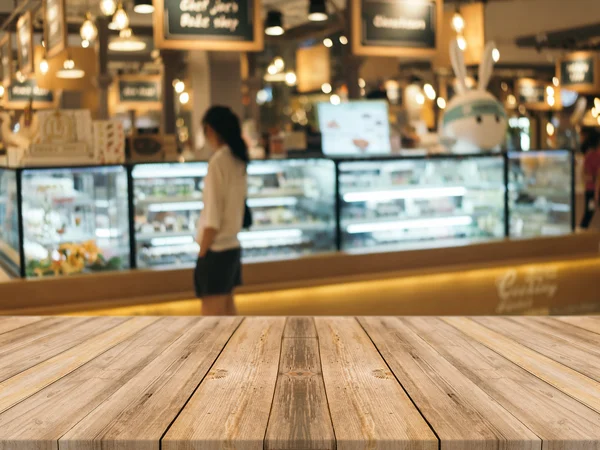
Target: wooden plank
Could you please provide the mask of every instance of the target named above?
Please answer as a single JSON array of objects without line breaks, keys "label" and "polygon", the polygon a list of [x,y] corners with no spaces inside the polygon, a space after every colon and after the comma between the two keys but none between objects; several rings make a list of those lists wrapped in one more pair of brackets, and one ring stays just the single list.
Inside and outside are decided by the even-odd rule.
[{"label": "wooden plank", "polygon": [[279,373],[266,435],[265,450],[295,450],[300,449],[323,450],[335,449],[335,437],[329,411],[322,375],[316,331],[313,318],[287,318],[279,366]]},{"label": "wooden plank", "polygon": [[502,448],[519,449],[541,449],[541,440],[479,387],[445,359],[415,333],[395,318],[380,318],[373,317],[358,319],[403,387],[436,433],[441,442],[441,449],[447,450],[492,449]]},{"label": "wooden plank", "polygon": [[415,317],[399,319],[429,344],[463,374],[512,414],[533,432],[542,439],[544,449],[563,450],[585,450],[597,449],[600,444],[600,415],[571,397],[528,372],[440,319]]},{"label": "wooden plank", "polygon": [[315,318],[318,335],[322,368],[338,449],[438,449],[438,440],[427,424],[394,377],[366,334],[354,318],[340,317],[336,318]]},{"label": "wooden plank", "polygon": [[[152,323],[158,321],[157,317],[135,317],[126,322],[99,335],[95,336],[68,350],[22,372],[0,383],[0,391],[2,395],[0,399],[0,414],[12,406],[37,392],[97,357],[109,349],[138,332]],[[72,319],[62,319],[66,321]]]},{"label": "wooden plank", "polygon": [[[150,322],[149,326],[141,329],[79,368],[9,409],[0,416],[0,450],[58,450],[58,440],[105,401],[113,401],[112,396],[131,379],[138,374],[171,345],[198,319],[191,317],[166,317]],[[164,418],[174,420],[174,416]],[[135,441],[127,444],[135,446]]]},{"label": "wooden plank", "polygon": [[161,446],[161,450],[206,450],[228,448],[234,448],[238,450],[253,449],[262,449],[277,377],[285,318],[257,318],[246,318],[237,330],[208,374],[163,439]]},{"label": "wooden plank", "polygon": [[522,345],[515,341],[488,329],[468,318],[456,317],[448,317],[442,319],[462,332],[518,365],[529,372],[598,412],[600,412],[600,383],[572,369]]},{"label": "wooden plank", "polygon": [[549,330],[553,335],[561,338],[573,345],[584,350],[594,354],[600,354],[600,332],[598,334],[571,324],[558,320],[552,317],[519,317],[513,316],[513,320],[519,323],[527,325],[542,331]]},{"label": "wooden plank", "polygon": [[556,317],[554,318],[561,321],[595,333],[600,334],[600,317],[593,317],[566,316],[562,317]]},{"label": "wooden plank", "polygon": [[[23,327],[19,327],[9,332],[0,335],[0,352],[5,352],[10,351],[17,347],[27,346],[31,342],[52,332],[68,330],[70,325],[67,318],[61,317],[48,317],[47,319],[35,322]],[[75,325],[88,319],[84,317],[70,323]]]},{"label": "wooden plank", "polygon": [[286,322],[286,325],[284,331],[284,338],[316,338],[317,335],[314,323],[314,319],[311,317],[289,317]]},{"label": "wooden plank", "polygon": [[77,320],[63,319],[63,327],[52,327],[45,333],[37,335],[35,339],[22,342],[14,342],[10,345],[0,347],[0,381],[5,380],[80,343],[92,336],[97,335],[124,322],[126,318],[115,318],[84,318]]},{"label": "wooden plank", "polygon": [[[561,331],[543,325],[533,319],[522,321],[496,317],[482,317],[472,319],[480,324],[515,341],[522,345],[582,374],[597,381],[600,381],[600,346],[593,349],[583,349],[576,343],[561,336]],[[598,344],[600,344],[600,335],[598,335],[599,340]]]},{"label": "wooden plank", "polygon": [[150,450],[158,449],[160,439],[198,386],[239,324],[242,318],[199,318],[181,330],[181,336],[162,352],[96,409],[61,438],[59,442],[60,450],[100,450],[107,447],[122,449]]},{"label": "wooden plank", "polygon": [[24,326],[43,320],[43,316],[14,316],[12,317],[0,317],[0,334],[8,332]]}]

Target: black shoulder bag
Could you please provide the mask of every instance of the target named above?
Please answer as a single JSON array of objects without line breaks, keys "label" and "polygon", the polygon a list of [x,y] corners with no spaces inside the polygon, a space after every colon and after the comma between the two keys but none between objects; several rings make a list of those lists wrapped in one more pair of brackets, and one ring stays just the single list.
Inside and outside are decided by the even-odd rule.
[{"label": "black shoulder bag", "polygon": [[248,229],[252,226],[253,222],[252,213],[249,207],[248,206],[247,201],[245,201],[244,208],[244,210],[243,229]]}]

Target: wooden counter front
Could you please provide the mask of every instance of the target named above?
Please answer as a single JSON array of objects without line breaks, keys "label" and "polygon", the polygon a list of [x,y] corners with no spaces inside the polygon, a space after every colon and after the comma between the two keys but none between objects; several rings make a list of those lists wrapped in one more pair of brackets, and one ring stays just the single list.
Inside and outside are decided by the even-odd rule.
[{"label": "wooden counter front", "polygon": [[394,449],[453,450],[495,448],[530,450],[544,448],[578,450],[599,448],[600,435],[600,318],[586,317],[527,318],[403,317],[240,318],[146,317],[96,318],[0,317],[0,448],[15,450],[87,450],[101,447],[121,450],[314,449]]}]

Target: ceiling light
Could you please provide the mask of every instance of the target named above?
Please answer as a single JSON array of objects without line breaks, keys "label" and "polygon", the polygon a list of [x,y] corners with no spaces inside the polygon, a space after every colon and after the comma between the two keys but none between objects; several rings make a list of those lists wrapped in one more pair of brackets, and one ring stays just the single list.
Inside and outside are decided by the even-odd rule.
[{"label": "ceiling light", "polygon": [[331,84],[327,83],[323,83],[325,84],[322,84],[321,89],[323,93],[328,94],[332,92],[332,88]]},{"label": "ceiling light", "polygon": [[508,90],[508,84],[506,82],[502,82],[501,85],[501,89],[505,92],[509,91]]},{"label": "ceiling light", "polygon": [[281,12],[276,10],[271,10],[267,12],[267,17],[265,23],[265,34],[272,36],[278,36],[283,35],[285,31],[283,27],[283,17]]},{"label": "ceiling light", "polygon": [[425,101],[425,97],[421,92],[417,93],[415,98],[418,105],[424,105]]},{"label": "ceiling light", "polygon": [[68,55],[63,64],[63,69],[59,70],[56,74],[57,78],[68,79],[79,79],[84,77],[85,73],[83,70],[75,68],[75,64],[73,60]]},{"label": "ceiling light", "polygon": [[458,48],[459,46],[460,50],[465,51],[467,47],[467,43],[465,38],[463,38],[465,37],[461,35],[457,37]]},{"label": "ceiling light", "polygon": [[324,43],[325,47],[330,48],[333,46],[333,42],[330,38],[325,38],[323,41],[323,45]]},{"label": "ceiling light", "polygon": [[430,100],[434,100],[436,96],[436,92],[432,85],[428,83],[424,85],[424,90],[425,94]]},{"label": "ceiling light", "polygon": [[507,97],[507,103],[512,106],[515,106],[516,104],[516,99],[515,95],[511,94],[510,93]]},{"label": "ceiling light", "polygon": [[84,48],[88,48],[90,45],[90,41],[86,40],[87,39],[83,39],[81,43],[81,46]]},{"label": "ceiling light", "polygon": [[276,69],[280,71],[284,69],[285,65],[284,60],[280,57],[276,57],[273,62],[273,64],[276,68]]},{"label": "ceiling light", "polygon": [[551,107],[553,107],[555,104],[555,98],[552,96],[548,96],[547,101],[548,105]]},{"label": "ceiling light", "polygon": [[174,83],[174,88],[176,93],[180,94],[184,92],[185,88],[185,84],[184,82],[180,80],[176,80]]},{"label": "ceiling light", "polygon": [[271,75],[275,75],[278,71],[277,67],[273,64],[270,64],[267,68],[267,72]]},{"label": "ceiling light", "polygon": [[366,87],[366,82],[363,78],[359,78],[358,83],[359,87],[363,89]]},{"label": "ceiling light", "polygon": [[189,102],[190,97],[188,93],[186,92],[182,92],[179,97],[179,99],[180,103],[185,105],[186,104]]},{"label": "ceiling light", "polygon": [[347,45],[348,43],[348,39],[347,37],[342,35],[342,36],[339,37],[339,40],[342,45]]},{"label": "ceiling light", "polygon": [[111,24],[109,24],[109,29],[119,30],[123,30],[129,27],[129,18],[126,12],[123,7],[122,3],[119,3],[116,11],[113,17]]},{"label": "ceiling light", "polygon": [[5,92],[5,89],[3,85],[0,85],[0,97],[3,97]]},{"label": "ceiling light", "polygon": [[452,18],[452,27],[456,33],[462,33],[464,30],[465,26],[465,22],[463,16],[462,16],[457,8],[456,12],[455,13]]},{"label": "ceiling light", "polygon": [[335,105],[339,105],[341,103],[341,99],[338,94],[333,94],[332,96],[331,94],[330,100],[331,104]]},{"label": "ceiling light", "polygon": [[80,35],[83,40],[92,41],[96,39],[98,32],[97,28],[93,21],[90,13],[88,12],[84,21],[80,29]]},{"label": "ceiling light", "polygon": [[112,51],[125,52],[132,52],[141,51],[146,48],[146,43],[142,40],[134,36],[130,28],[126,28],[119,33],[119,37],[114,39],[110,41],[108,45],[108,49]]},{"label": "ceiling light", "polygon": [[21,71],[17,71],[15,75],[16,78],[18,82],[23,83],[26,81],[26,77],[23,75]]},{"label": "ceiling light", "polygon": [[547,96],[552,97],[554,97],[555,94],[554,89],[552,86],[547,86],[546,88],[546,92]]},{"label": "ceiling light", "polygon": [[500,59],[500,53],[499,49],[495,48],[494,48],[492,52],[492,58],[495,63],[497,63]]},{"label": "ceiling light", "polygon": [[308,19],[311,21],[326,21],[328,18],[327,10],[326,9],[325,0],[310,0]]},{"label": "ceiling light", "polygon": [[557,87],[559,86],[559,79],[557,77],[553,77],[552,81],[554,86]]},{"label": "ceiling light", "polygon": [[285,81],[288,86],[292,86],[296,84],[297,78],[295,73],[293,72],[287,72],[285,76]]},{"label": "ceiling light", "polygon": [[49,69],[49,65],[44,56],[40,61],[39,64],[39,69],[41,73],[45,75],[48,71]]},{"label": "ceiling light", "polygon": [[546,126],[546,131],[548,135],[549,136],[553,136],[555,132],[555,128],[553,124],[550,122],[548,122]]},{"label": "ceiling light", "polygon": [[101,0],[100,3],[100,9],[102,13],[106,16],[113,16],[116,10],[117,5],[116,4],[115,0]]},{"label": "ceiling light", "polygon": [[154,11],[154,7],[152,1],[153,0],[135,0],[134,3],[134,9],[133,7],[134,12],[138,13],[139,14],[152,14]]},{"label": "ceiling light", "polygon": [[442,97],[438,97],[437,100],[437,105],[441,110],[445,109],[447,105],[446,100]]}]

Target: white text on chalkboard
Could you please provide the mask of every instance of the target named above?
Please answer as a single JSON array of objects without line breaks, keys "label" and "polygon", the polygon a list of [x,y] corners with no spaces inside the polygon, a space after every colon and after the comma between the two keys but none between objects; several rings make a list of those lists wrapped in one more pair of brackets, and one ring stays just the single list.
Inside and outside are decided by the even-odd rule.
[{"label": "white text on chalkboard", "polygon": [[567,71],[569,75],[569,81],[573,83],[579,83],[584,81],[586,76],[590,69],[590,64],[585,61],[578,61],[567,64]]},{"label": "white text on chalkboard", "polygon": [[232,32],[236,31],[239,25],[239,19],[233,17],[229,17],[225,14],[236,14],[239,10],[239,6],[237,1],[226,1],[218,0],[210,7],[210,0],[181,0],[179,6],[182,13],[180,20],[181,27],[186,28],[208,29],[211,27],[215,29],[226,29]]},{"label": "white text on chalkboard", "polygon": [[152,98],[157,97],[157,89],[154,87],[132,87],[128,86],[123,88],[123,97],[128,98],[134,98],[138,97],[147,98]]},{"label": "white text on chalkboard", "polygon": [[422,19],[413,19],[401,17],[388,17],[381,15],[376,15],[373,20],[373,25],[377,28],[391,29],[412,30],[425,30],[427,27],[426,21]]}]

